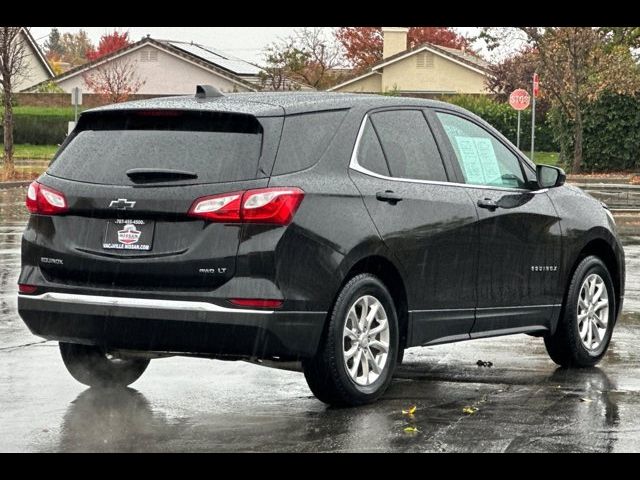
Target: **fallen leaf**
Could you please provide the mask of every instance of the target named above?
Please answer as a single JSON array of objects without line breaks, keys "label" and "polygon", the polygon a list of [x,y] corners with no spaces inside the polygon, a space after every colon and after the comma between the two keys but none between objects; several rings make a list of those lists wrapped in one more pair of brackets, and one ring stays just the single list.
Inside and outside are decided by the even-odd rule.
[{"label": "fallen leaf", "polygon": [[415,427],[411,426],[410,426],[404,428],[404,432],[409,433],[416,433],[420,431]]},{"label": "fallen leaf", "polygon": [[407,415],[413,415],[415,412],[417,408],[415,405],[412,406],[408,408],[410,409],[406,410],[402,409],[402,414]]},{"label": "fallen leaf", "polygon": [[477,412],[478,410],[478,408],[473,406],[468,406],[463,408],[463,413],[470,415],[471,415]]}]

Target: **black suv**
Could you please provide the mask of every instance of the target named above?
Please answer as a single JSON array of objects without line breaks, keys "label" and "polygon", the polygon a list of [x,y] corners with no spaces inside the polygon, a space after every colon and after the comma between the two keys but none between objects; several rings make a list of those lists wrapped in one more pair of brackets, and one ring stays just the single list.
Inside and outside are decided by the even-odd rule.
[{"label": "black suv", "polygon": [[369,95],[317,93],[256,93],[223,95],[211,87],[199,86],[196,95],[127,103],[85,111],[46,172],[29,187],[26,202],[31,214],[23,239],[18,305],[21,316],[34,334],[59,341],[63,361],[74,378],[87,385],[129,385],[143,373],[151,358],[179,355],[213,358],[282,361],[300,360],[311,390],[322,402],[352,405],[373,401],[385,391],[406,348],[516,333],[542,336],[552,360],[564,366],[592,366],[605,355],[624,296],[624,254],[607,206],[568,184],[560,168],[532,164],[503,136],[475,115],[449,104],[427,100]]}]

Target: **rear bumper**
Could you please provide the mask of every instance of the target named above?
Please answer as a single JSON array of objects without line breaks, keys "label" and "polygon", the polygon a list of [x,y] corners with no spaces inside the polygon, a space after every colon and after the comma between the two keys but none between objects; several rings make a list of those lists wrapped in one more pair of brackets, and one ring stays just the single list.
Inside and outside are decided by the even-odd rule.
[{"label": "rear bumper", "polygon": [[312,357],[316,353],[322,333],[326,312],[300,312],[230,308],[206,302],[104,296],[49,292],[38,295],[18,295],[18,312],[33,334],[52,340],[99,345],[109,348],[210,355],[227,355],[263,358],[280,357],[284,359]]}]

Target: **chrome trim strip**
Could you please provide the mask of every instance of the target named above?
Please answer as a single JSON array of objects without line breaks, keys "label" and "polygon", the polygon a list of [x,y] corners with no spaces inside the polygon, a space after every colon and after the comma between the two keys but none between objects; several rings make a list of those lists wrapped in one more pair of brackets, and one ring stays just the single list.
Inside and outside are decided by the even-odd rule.
[{"label": "chrome trim strip", "polygon": [[427,313],[444,312],[474,312],[476,308],[472,307],[471,308],[467,308],[457,309],[454,308],[450,309],[441,309],[419,310],[409,310],[409,313],[424,313],[429,312]]},{"label": "chrome trim strip", "polygon": [[424,313],[447,312],[471,312],[475,310],[483,310],[522,309],[527,308],[554,307],[558,307],[563,304],[546,304],[544,305],[525,305],[519,306],[497,307],[480,307],[474,308],[454,309],[456,308],[448,309],[442,309],[420,310],[409,310],[409,313]]},{"label": "chrome trim strip", "polygon": [[477,307],[477,310],[491,310],[512,309],[532,308],[547,307],[557,307],[563,305],[561,304],[545,304],[543,305],[525,305],[519,306],[497,307]]},{"label": "chrome trim strip", "polygon": [[209,302],[187,301],[122,297],[115,297],[48,292],[40,295],[18,295],[23,298],[63,303],[71,303],[92,305],[142,308],[190,311],[199,311],[218,312],[242,314],[271,314],[276,313],[272,310],[258,310],[224,307]]},{"label": "chrome trim strip", "polygon": [[365,114],[358,132],[350,161],[349,168],[369,176],[390,181],[448,186],[469,188],[500,191],[515,192],[538,194],[547,192],[548,188],[537,190],[532,190],[516,188],[497,187],[462,183],[424,180],[392,177],[385,176],[371,171],[360,165],[357,160],[358,151],[366,123],[370,114]]}]

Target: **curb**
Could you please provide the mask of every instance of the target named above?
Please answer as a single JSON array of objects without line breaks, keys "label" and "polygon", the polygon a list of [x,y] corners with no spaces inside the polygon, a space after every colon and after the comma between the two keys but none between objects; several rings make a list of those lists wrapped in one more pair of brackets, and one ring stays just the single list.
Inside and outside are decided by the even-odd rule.
[{"label": "curb", "polygon": [[13,188],[24,187],[28,186],[33,181],[14,181],[12,182],[0,182],[0,190]]}]

